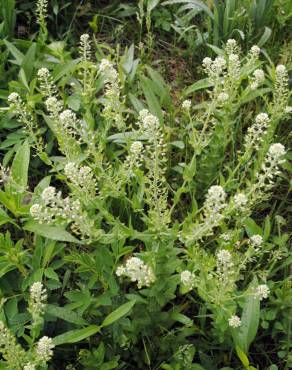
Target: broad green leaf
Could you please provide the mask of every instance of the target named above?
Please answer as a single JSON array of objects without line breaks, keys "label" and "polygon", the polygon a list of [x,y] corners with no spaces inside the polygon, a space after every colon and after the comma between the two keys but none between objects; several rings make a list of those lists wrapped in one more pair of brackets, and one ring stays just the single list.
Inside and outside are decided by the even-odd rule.
[{"label": "broad green leaf", "polygon": [[124,71],[128,74],[130,73],[133,67],[134,55],[134,44],[132,44],[128,50],[127,50],[122,59],[122,67]]},{"label": "broad green leaf", "polygon": [[132,105],[136,111],[136,112],[140,112],[141,110],[145,108],[142,102],[134,95],[130,93],[129,92],[128,96],[130,100]]},{"label": "broad green leaf", "polygon": [[76,343],[81,341],[99,332],[100,331],[100,327],[96,325],[91,325],[87,327],[82,329],[76,330],[72,330],[60,335],[53,338],[53,341],[55,345],[59,345],[67,343]]},{"label": "broad green leaf", "polygon": [[[241,325],[239,329],[234,333],[233,337],[237,346],[241,348],[245,353],[248,353],[249,348],[256,335],[258,328],[259,324],[260,312],[260,301],[252,295],[248,295],[245,300],[241,320]],[[251,287],[256,286],[256,279],[251,283]]]},{"label": "broad green leaf", "polygon": [[253,235],[262,235],[262,231],[261,227],[259,227],[253,219],[249,218],[247,218],[244,222],[244,227],[249,237]]},{"label": "broad green leaf", "polygon": [[35,222],[32,221],[25,224],[24,229],[28,231],[33,232],[38,235],[40,235],[49,239],[69,242],[82,244],[82,242],[77,239],[68,232],[65,230],[57,226],[52,226],[43,224],[39,224]]},{"label": "broad green leaf", "polygon": [[202,79],[193,84],[184,90],[186,91],[183,92],[183,96],[186,96],[191,94],[195,92],[196,91],[207,88],[211,86],[211,84],[207,78],[206,79]]},{"label": "broad green leaf", "polygon": [[78,325],[86,325],[88,324],[79,314],[64,307],[60,307],[53,305],[48,304],[47,306],[46,304],[46,313],[52,316],[57,317],[65,321]]},{"label": "broad green leaf", "polygon": [[4,42],[6,46],[12,55],[14,56],[16,64],[19,65],[21,65],[22,62],[24,57],[24,54],[17,49],[13,44],[6,40],[4,40]]},{"label": "broad green leaf", "polygon": [[21,66],[23,69],[27,80],[29,81],[31,78],[34,66],[36,49],[36,43],[32,43],[32,44],[25,55],[22,61]]},{"label": "broad green leaf", "polygon": [[14,158],[11,169],[11,173],[12,177],[16,183],[20,186],[24,188],[27,186],[28,178],[28,171],[30,156],[30,149],[29,145],[27,141],[25,141],[22,146],[18,149]]},{"label": "broad green leaf", "polygon": [[142,89],[144,93],[150,112],[154,115],[159,119],[160,123],[163,123],[163,114],[158,99],[154,93],[151,85],[151,81],[146,77],[141,76]]},{"label": "broad green leaf", "polygon": [[129,301],[118,308],[107,316],[104,320],[102,324],[102,327],[105,327],[110,325],[121,318],[122,317],[128,314],[134,305],[135,305],[136,301]]}]

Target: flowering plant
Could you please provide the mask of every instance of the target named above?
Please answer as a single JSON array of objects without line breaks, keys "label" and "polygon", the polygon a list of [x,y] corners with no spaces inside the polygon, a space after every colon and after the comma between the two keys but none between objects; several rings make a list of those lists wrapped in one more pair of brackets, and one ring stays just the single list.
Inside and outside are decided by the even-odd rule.
[{"label": "flowering plant", "polygon": [[[182,100],[180,106],[166,110],[153,91],[157,86],[143,75],[143,68],[139,69],[145,101],[127,91],[127,84],[136,72],[137,64],[132,57],[132,66],[122,69],[109,57],[95,60],[92,41],[86,33],[80,37],[79,58],[73,61],[74,69],[59,78],[48,61],[38,71],[34,80],[37,97],[34,105],[20,92],[12,91],[8,98],[10,112],[20,123],[26,136],[9,168],[1,168],[3,185],[1,201],[14,216],[19,217],[22,228],[35,240],[36,248],[30,263],[40,266],[34,275],[26,276],[26,284],[37,274],[48,279],[48,294],[41,282],[31,285],[28,311],[31,316],[32,351],[27,355],[3,324],[1,338],[3,358],[9,363],[14,362],[10,348],[18,349],[21,366],[28,370],[43,366],[51,359],[54,346],[81,342],[89,337],[91,342],[89,349],[80,346],[80,363],[89,364],[96,355],[100,364],[111,358],[111,368],[122,366],[127,361],[133,366],[150,366],[152,350],[148,337],[156,347],[161,340],[161,352],[153,362],[162,363],[165,369],[190,369],[195,353],[194,344],[208,321],[212,340],[236,351],[245,366],[249,348],[256,336],[260,321],[260,308],[269,297],[273,289],[272,273],[275,262],[287,256],[285,243],[271,244],[269,232],[256,225],[252,218],[258,208],[271,197],[277,181],[281,181],[282,167],[285,163],[286,148],[275,139],[276,129],[291,111],[288,105],[288,73],[283,64],[266,71],[260,59],[261,49],[254,45],[246,56],[242,54],[236,40],[230,39],[215,59],[203,58],[202,67],[205,73],[205,100],[197,105],[192,99]],[[48,174],[34,188],[28,178],[30,151],[41,160]],[[80,328],[54,325],[54,338],[42,337],[34,349],[34,341],[40,334],[44,321],[44,315],[49,322],[52,316]],[[145,358],[134,350],[136,343],[143,343]],[[59,290],[62,298],[56,299],[54,290]],[[161,82],[160,93],[168,93]],[[45,302],[49,297],[51,302],[46,311]],[[166,359],[175,352],[170,364]],[[62,300],[66,307],[57,307]],[[113,312],[107,306],[117,307]],[[27,337],[23,331],[19,336]]]}]

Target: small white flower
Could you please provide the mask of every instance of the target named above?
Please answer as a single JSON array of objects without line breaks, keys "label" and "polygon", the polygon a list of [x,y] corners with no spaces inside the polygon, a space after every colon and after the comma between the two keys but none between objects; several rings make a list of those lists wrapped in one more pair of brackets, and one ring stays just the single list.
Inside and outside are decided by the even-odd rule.
[{"label": "small white flower", "polygon": [[286,67],[283,65],[281,64],[277,66],[276,69],[276,74],[280,76],[285,75],[287,72]]},{"label": "small white flower", "polygon": [[182,104],[182,109],[185,109],[183,110],[189,111],[191,107],[191,100],[187,99],[188,100],[184,100]]},{"label": "small white flower", "polygon": [[80,37],[80,41],[84,43],[87,43],[88,42],[90,38],[89,34],[82,34]]},{"label": "small white flower", "polygon": [[202,63],[205,68],[209,68],[210,67],[212,63],[212,59],[208,57],[205,57],[202,62]]},{"label": "small white flower", "polygon": [[229,94],[225,93],[226,92],[221,92],[218,96],[218,101],[222,103],[226,102],[226,100],[227,102],[229,98]]},{"label": "small white flower", "polygon": [[8,102],[11,104],[18,104],[20,101],[21,103],[21,99],[19,94],[15,92],[12,92],[8,97]]},{"label": "small white flower", "polygon": [[258,58],[261,50],[257,45],[253,45],[255,46],[252,46],[250,52],[254,58]]},{"label": "small white flower", "polygon": [[216,256],[219,263],[223,264],[224,265],[229,264],[232,258],[231,253],[229,251],[225,250],[220,250],[217,254]]},{"label": "small white flower", "polygon": [[243,193],[239,193],[234,196],[234,202],[235,206],[239,208],[240,210],[244,210],[248,202],[248,200],[247,196]]},{"label": "small white flower", "polygon": [[141,260],[140,258],[136,257],[132,257],[127,260],[125,265],[123,266],[118,267],[116,271],[117,276],[125,276],[129,278],[132,282],[137,282],[138,289],[142,288],[144,286],[150,286],[156,279],[152,269]]},{"label": "small white flower", "polygon": [[285,148],[282,144],[278,143],[276,143],[271,145],[268,152],[271,157],[276,160],[284,156],[286,152],[285,149]]},{"label": "small white flower", "polygon": [[193,281],[193,275],[189,270],[185,270],[181,272],[180,277],[182,284],[187,286],[191,286]]},{"label": "small white flower", "polygon": [[255,291],[254,296],[254,297],[259,299],[260,301],[267,298],[270,293],[270,291],[267,285],[266,284],[262,284],[258,286],[257,287]]},{"label": "small white flower", "polygon": [[254,235],[250,237],[250,241],[251,245],[257,249],[259,247],[263,244],[263,239],[261,235]]},{"label": "small white flower", "polygon": [[48,69],[44,67],[43,67],[39,69],[37,73],[37,76],[41,78],[48,78],[50,75],[50,73]]},{"label": "small white flower", "polygon": [[36,350],[36,354],[38,359],[43,362],[47,362],[51,359],[53,355],[53,351],[52,350],[55,346],[52,339],[46,336],[44,336],[38,341]]},{"label": "small white flower", "polygon": [[42,200],[46,203],[49,203],[54,200],[56,195],[56,191],[55,187],[50,186],[46,188],[45,188],[42,193],[41,196]]},{"label": "small white flower", "polygon": [[237,328],[241,326],[241,319],[236,315],[231,316],[228,320],[229,326],[233,328]]},{"label": "small white flower", "polygon": [[286,106],[285,109],[285,113],[287,114],[291,114],[292,112],[292,106]]},{"label": "small white flower", "polygon": [[256,116],[256,123],[262,125],[266,125],[270,122],[270,118],[269,118],[268,114],[264,113],[261,113]]},{"label": "small white flower", "polygon": [[143,148],[143,144],[139,141],[134,141],[136,142],[133,142],[130,148],[130,154],[131,152],[134,156],[138,156],[141,152]]}]

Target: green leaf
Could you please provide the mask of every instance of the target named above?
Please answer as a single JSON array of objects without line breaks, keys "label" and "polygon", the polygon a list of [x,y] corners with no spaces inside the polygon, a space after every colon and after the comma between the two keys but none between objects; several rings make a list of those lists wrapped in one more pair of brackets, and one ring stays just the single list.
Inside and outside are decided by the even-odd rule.
[{"label": "green leaf", "polygon": [[147,12],[149,13],[159,4],[160,0],[148,0],[147,3]]},{"label": "green leaf", "polygon": [[118,308],[107,316],[104,320],[102,324],[102,327],[105,327],[110,325],[121,318],[122,317],[128,314],[134,305],[135,305],[136,301],[129,301]]},{"label": "green leaf", "polygon": [[263,34],[261,38],[258,43],[257,43],[259,47],[261,47],[267,42],[270,37],[272,33],[272,31],[269,27],[265,27],[264,33]]},{"label": "green leaf", "polygon": [[236,351],[238,356],[242,363],[245,368],[248,368],[249,366],[249,362],[248,358],[244,352],[243,352],[239,346],[236,346]]},{"label": "green leaf", "polygon": [[100,331],[100,327],[96,325],[91,325],[87,327],[82,329],[76,330],[72,330],[60,335],[53,338],[53,341],[56,346],[59,345],[67,343],[76,343],[81,341],[99,332]]},{"label": "green leaf", "polygon": [[65,230],[57,226],[53,226],[41,224],[32,221],[25,224],[24,229],[28,231],[33,232],[38,235],[40,235],[49,239],[69,242],[82,244],[82,242],[77,239],[68,232]]},{"label": "green leaf", "polygon": [[261,227],[259,227],[253,219],[249,218],[247,218],[244,222],[244,227],[249,237],[253,235],[262,235],[262,231]]},{"label": "green leaf", "polygon": [[[233,335],[236,345],[240,347],[245,353],[248,353],[249,348],[256,335],[258,328],[259,324],[260,312],[260,301],[250,294],[246,297],[244,305],[241,320],[241,325],[237,332]],[[251,287],[256,286],[256,279],[251,283]]]},{"label": "green leaf", "polygon": [[5,224],[10,223],[12,222],[13,224],[13,221],[8,215],[1,207],[0,210],[0,226]]},{"label": "green leaf", "polygon": [[22,62],[24,57],[24,54],[17,49],[13,44],[6,40],[4,40],[4,42],[6,46],[12,55],[14,56],[16,64],[19,65],[21,65]]},{"label": "green leaf", "polygon": [[53,305],[48,304],[47,306],[46,304],[46,313],[52,316],[57,317],[65,321],[78,325],[86,325],[88,324],[79,314],[64,307],[60,307]]},{"label": "green leaf", "polygon": [[30,80],[31,78],[34,66],[36,49],[36,43],[32,43],[32,44],[25,55],[22,61],[21,66],[23,69],[27,80]]},{"label": "green leaf", "polygon": [[154,115],[159,119],[160,123],[163,123],[163,114],[158,100],[154,93],[152,88],[151,81],[146,77],[141,76],[142,88],[148,105],[150,112]]},{"label": "green leaf", "polygon": [[183,96],[186,96],[191,94],[195,92],[196,91],[210,87],[212,85],[209,81],[209,79],[205,78],[207,79],[202,79],[196,82],[184,90],[186,91],[183,92]]},{"label": "green leaf", "polygon": [[20,186],[24,188],[27,186],[28,178],[28,171],[30,156],[30,149],[29,145],[27,141],[25,141],[22,146],[18,149],[14,158],[11,169],[11,173],[12,177],[16,183]]}]

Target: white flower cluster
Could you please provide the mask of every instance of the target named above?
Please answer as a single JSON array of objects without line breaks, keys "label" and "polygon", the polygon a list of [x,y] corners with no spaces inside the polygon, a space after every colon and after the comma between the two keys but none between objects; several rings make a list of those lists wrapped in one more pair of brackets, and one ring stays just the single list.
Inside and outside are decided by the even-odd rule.
[{"label": "white flower cluster", "polygon": [[99,68],[99,73],[103,76],[105,84],[105,95],[104,93],[105,98],[103,114],[106,120],[114,121],[116,126],[120,129],[124,127],[124,121],[122,116],[121,107],[122,109],[122,104],[120,100],[120,82],[118,73],[111,62],[106,59],[102,59]]},{"label": "white flower cluster", "polygon": [[189,270],[185,270],[181,272],[180,277],[181,283],[185,286],[190,290],[194,287],[195,279],[195,275],[191,272]]},{"label": "white flower cluster", "polygon": [[12,370],[17,364],[20,369],[20,365],[24,362],[25,358],[25,353],[21,346],[17,343],[15,336],[12,334],[10,330],[6,328],[5,324],[0,319],[0,352],[5,360],[7,361],[8,365]]},{"label": "white flower cluster", "polygon": [[124,266],[119,266],[116,271],[117,276],[123,276],[127,277],[133,282],[137,282],[137,285],[139,289],[145,286],[149,287],[151,284],[155,282],[155,276],[153,270],[139,258],[135,257],[130,257],[126,262]]},{"label": "white flower cluster", "polygon": [[209,227],[214,227],[221,221],[223,217],[222,212],[226,207],[227,205],[225,201],[226,201],[226,194],[224,190],[221,186],[213,185],[215,186],[210,187],[204,203],[204,218],[205,224],[209,224]]},{"label": "white flower cluster", "polygon": [[274,104],[274,109],[275,113],[279,113],[282,114],[286,112],[289,95],[288,80],[288,72],[285,66],[283,65],[278,65],[276,68],[276,75],[275,88],[273,106]]},{"label": "white flower cluster", "polygon": [[264,188],[268,189],[273,186],[274,182],[274,178],[281,173],[278,166],[286,161],[283,158],[286,152],[283,145],[279,143],[276,143],[271,145],[265,157],[264,162],[262,165],[262,171],[258,175],[258,188]]},{"label": "white flower cluster", "polygon": [[233,282],[231,280],[230,277],[234,274],[234,270],[233,268],[234,264],[232,260],[232,256],[230,252],[227,250],[223,249],[223,250],[218,251],[216,255],[217,273],[218,277],[220,281],[223,285],[224,286]]},{"label": "white flower cluster", "polygon": [[81,57],[83,61],[87,61],[90,59],[91,53],[91,47],[90,36],[87,34],[82,34],[80,37],[80,44],[79,49]]},{"label": "white flower cluster", "polygon": [[18,93],[12,92],[8,97],[8,102],[10,106],[11,111],[16,115],[19,122],[25,126],[25,130],[28,134],[30,139],[34,144],[36,149],[41,153],[43,149],[42,144],[42,139],[36,135],[40,132],[39,131],[37,125],[33,117],[27,104],[25,104]]},{"label": "white flower cluster", "polygon": [[72,162],[68,162],[70,163],[67,163],[64,169],[65,174],[72,184],[79,188],[86,193],[91,196],[95,194],[97,189],[97,183],[91,168],[88,166],[83,166],[79,167],[76,163]]},{"label": "white flower cluster", "polygon": [[270,294],[270,290],[266,284],[260,284],[262,285],[258,285],[254,293],[254,297],[260,300],[260,301],[264,299],[268,298],[269,294]]},{"label": "white flower cluster", "polygon": [[261,235],[254,235],[250,237],[249,241],[251,245],[257,253],[259,251],[261,246],[262,246],[263,242],[263,239]]},{"label": "white flower cluster", "polygon": [[225,46],[225,50],[228,56],[229,55],[234,54],[238,54],[240,50],[239,49],[238,45],[235,39],[228,39]]},{"label": "white flower cluster", "polygon": [[248,203],[248,199],[246,195],[243,193],[237,193],[234,197],[233,199],[235,208],[239,211],[242,212],[246,211]]},{"label": "white flower cluster", "polygon": [[51,97],[52,97],[57,94],[57,88],[49,71],[47,68],[42,67],[42,68],[39,69],[37,75],[40,82],[40,87],[42,95],[48,98]]},{"label": "white flower cluster", "polygon": [[245,143],[244,143],[246,150],[253,150],[251,149],[259,150],[260,144],[263,140],[268,128],[270,123],[270,119],[267,113],[261,113],[256,116],[255,123],[251,126],[248,128],[247,133],[245,137]]},{"label": "white flower cluster", "polygon": [[119,79],[118,74],[112,63],[108,60],[106,59],[102,59],[99,68],[99,72],[103,75],[105,83],[107,83],[114,84],[119,82]]},{"label": "white flower cluster", "polygon": [[52,96],[53,97],[50,97],[45,101],[46,107],[52,117],[53,118],[58,119],[59,115],[59,114],[62,110],[63,107],[62,104],[56,97]]},{"label": "white flower cluster", "polygon": [[251,88],[252,90],[256,90],[260,85],[262,85],[265,79],[265,75],[263,70],[261,69],[256,69],[253,73],[253,75],[251,81]]},{"label": "white flower cluster", "polygon": [[139,113],[139,124],[141,131],[145,133],[150,135],[150,139],[152,138],[151,135],[156,132],[159,128],[159,121],[157,117],[152,114],[146,109],[142,109]]},{"label": "white flower cluster", "polygon": [[219,93],[217,98],[219,103],[223,104],[227,102],[229,99],[229,94],[225,92],[220,92],[222,93]]},{"label": "white flower cluster", "polygon": [[38,340],[36,351],[36,357],[39,362],[44,363],[49,362],[53,355],[53,351],[52,350],[55,346],[52,339],[46,336],[45,336]]},{"label": "white flower cluster", "polygon": [[237,328],[241,326],[241,319],[236,315],[231,316],[228,320],[228,323],[231,328]]},{"label": "white flower cluster", "polygon": [[211,82],[215,85],[217,84],[219,79],[221,82],[220,76],[225,72],[227,65],[226,61],[223,57],[219,56],[220,57],[216,57],[214,61],[211,58],[207,57],[203,59],[203,63],[202,64],[205,71],[208,75],[209,78]]},{"label": "white flower cluster", "polygon": [[253,45],[250,50],[248,55],[250,63],[253,63],[258,60],[261,50],[257,45]]},{"label": "white flower cluster", "polygon": [[186,101],[185,99],[182,103],[182,109],[188,112],[189,112],[192,104],[191,100],[187,99]]},{"label": "white flower cluster", "polygon": [[37,23],[42,25],[42,24],[47,16],[48,16],[47,8],[48,6],[48,0],[37,0],[36,7]]},{"label": "white flower cluster", "polygon": [[44,290],[43,284],[40,282],[35,282],[30,288],[30,295],[29,302],[28,311],[32,316],[32,321],[34,325],[38,325],[38,324],[42,323],[43,318],[42,317],[44,313],[45,303],[47,299],[47,293],[45,288]]},{"label": "white flower cluster", "polygon": [[130,177],[134,176],[134,170],[140,167],[142,164],[144,158],[143,153],[143,144],[139,141],[134,141],[131,145],[129,151],[129,153],[125,160],[125,168]]},{"label": "white flower cluster", "polygon": [[233,82],[239,81],[240,75],[240,71],[241,65],[240,61],[239,56],[238,54],[233,54],[233,53],[228,56],[228,75],[229,79],[233,80]]},{"label": "white flower cluster", "polygon": [[31,206],[30,211],[31,216],[41,224],[46,223],[48,224],[63,223],[67,224],[72,223],[70,226],[73,232],[77,234],[80,234],[84,237],[92,235],[93,221],[88,220],[87,214],[83,211],[79,200],[72,200],[69,196],[63,199],[60,191],[57,193],[55,187],[49,186],[43,190],[41,197],[42,203],[36,203]]}]

